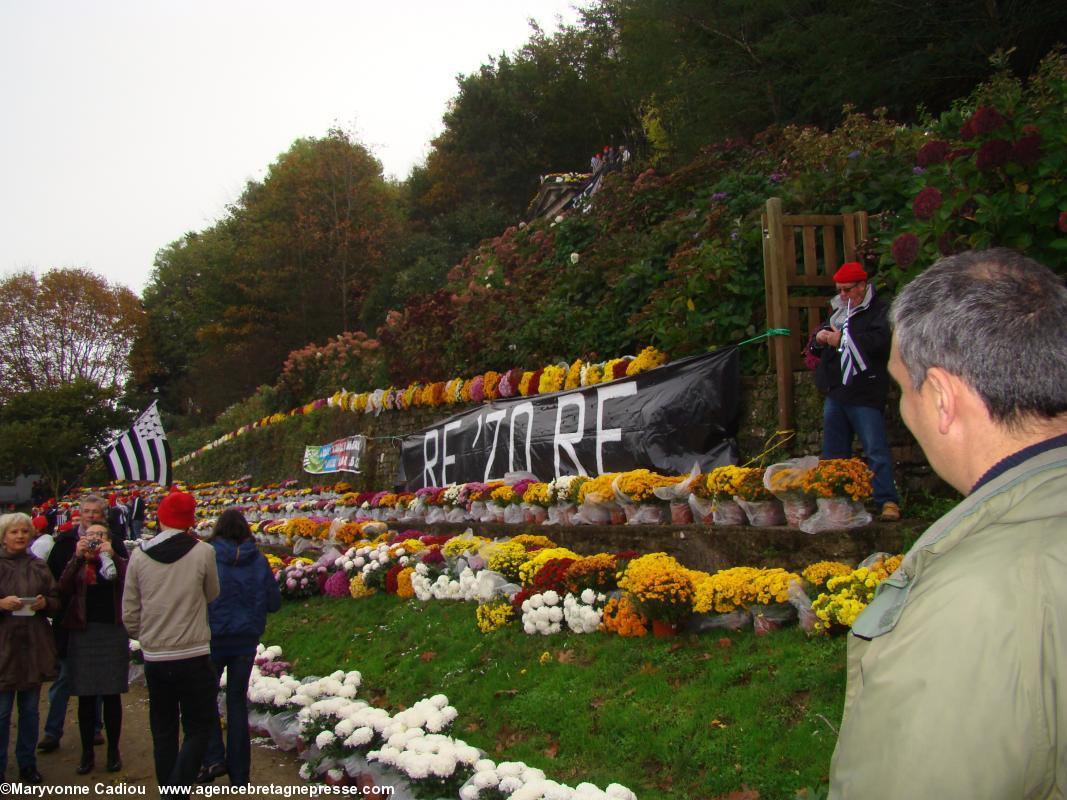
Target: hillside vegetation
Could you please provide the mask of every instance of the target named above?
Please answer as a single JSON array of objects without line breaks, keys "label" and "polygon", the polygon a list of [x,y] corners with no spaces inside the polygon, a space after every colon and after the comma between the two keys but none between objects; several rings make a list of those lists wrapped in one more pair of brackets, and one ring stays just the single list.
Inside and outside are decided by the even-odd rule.
[{"label": "hillside vegetation", "polygon": [[[878,216],[860,255],[890,291],[944,253],[996,244],[1022,248],[1059,270],[1065,268],[1065,59],[1055,42],[1062,4],[1022,3],[1030,10],[989,7],[977,18],[960,3],[939,6],[937,25],[917,3],[913,13],[929,27],[904,26],[878,2],[808,10],[793,2],[731,6],[639,0],[602,0],[554,36],[535,30],[526,46],[462,77],[428,159],[401,184],[385,181],[374,155],[343,130],[298,141],[246,190],[225,218],[162,249],[144,299],[148,322],[131,355],[136,395],[158,391],[171,430],[184,434],[193,448],[220,429],[203,427],[228,407],[227,429],[345,389],[361,391],[580,359],[605,360],[653,345],[677,357],[738,340],[764,329],[761,209],[772,195],[796,212],[867,211]],[[609,176],[589,207],[554,220],[521,220],[541,173],[586,168],[590,153],[607,143],[626,144],[636,155],[626,170]],[[798,43],[841,34],[840,47],[802,49]],[[752,347],[744,367],[759,371],[762,354]]]}]

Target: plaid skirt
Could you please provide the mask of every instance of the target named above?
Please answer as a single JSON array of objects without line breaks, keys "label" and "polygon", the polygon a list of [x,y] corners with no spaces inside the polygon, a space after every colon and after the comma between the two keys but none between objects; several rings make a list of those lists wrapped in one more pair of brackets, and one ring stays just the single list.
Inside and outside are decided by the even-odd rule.
[{"label": "plaid skirt", "polygon": [[86,631],[70,631],[67,657],[71,696],[106,695],[126,693],[128,689],[129,639],[124,627],[119,624],[89,622]]}]

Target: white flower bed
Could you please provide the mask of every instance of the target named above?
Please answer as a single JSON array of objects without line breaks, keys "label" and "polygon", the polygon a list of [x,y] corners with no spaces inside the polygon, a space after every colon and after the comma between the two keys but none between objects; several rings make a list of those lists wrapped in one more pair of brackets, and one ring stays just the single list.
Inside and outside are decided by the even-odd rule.
[{"label": "white flower bed", "polygon": [[[300,774],[306,781],[316,777],[336,783],[356,778],[358,774],[371,775],[379,786],[393,784],[396,797],[410,796],[411,783],[438,787],[467,778],[457,792],[461,800],[501,796],[509,800],[637,800],[633,792],[615,783],[604,790],[586,782],[573,787],[547,779],[543,771],[518,762],[494,762],[485,758],[479,750],[446,733],[459,714],[442,693],[423,699],[395,715],[356,699],[362,680],[360,672],[338,670],[326,677],[303,681],[286,674],[275,677],[264,674],[254,665],[247,695],[257,709],[270,708],[274,713],[257,710],[250,713],[250,724],[259,729],[264,724],[282,750],[300,745],[293,733],[305,737]],[[257,661],[281,660],[281,648],[259,646]],[[538,606],[562,612],[559,596],[552,592],[555,603]],[[592,608],[590,604],[577,600],[579,607]]]}]

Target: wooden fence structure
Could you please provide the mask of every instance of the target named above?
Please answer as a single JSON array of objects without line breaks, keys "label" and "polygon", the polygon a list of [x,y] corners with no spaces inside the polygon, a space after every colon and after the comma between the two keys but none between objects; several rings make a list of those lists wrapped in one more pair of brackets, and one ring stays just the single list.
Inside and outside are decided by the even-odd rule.
[{"label": "wooden fence structure", "polygon": [[806,342],[825,320],[834,286],[832,275],[842,263],[855,260],[857,245],[868,237],[868,214],[863,211],[836,215],[785,215],[779,197],[767,200],[762,219],[767,326],[771,328],[789,328],[790,336],[772,336],[768,342],[771,368],[776,372],[778,419],[779,430],[793,430],[793,372],[804,368],[802,354]]}]

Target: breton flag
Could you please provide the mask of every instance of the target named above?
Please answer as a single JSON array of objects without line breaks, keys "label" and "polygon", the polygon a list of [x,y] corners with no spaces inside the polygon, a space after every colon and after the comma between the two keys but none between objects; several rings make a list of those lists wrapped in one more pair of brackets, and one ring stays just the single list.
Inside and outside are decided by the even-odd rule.
[{"label": "breton flag", "polygon": [[117,440],[103,456],[113,480],[152,481],[164,486],[171,483],[171,452],[160,418],[156,401],[137,418],[131,428]]}]

